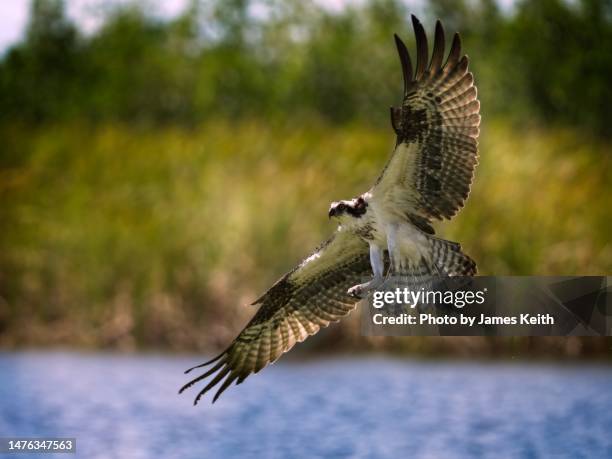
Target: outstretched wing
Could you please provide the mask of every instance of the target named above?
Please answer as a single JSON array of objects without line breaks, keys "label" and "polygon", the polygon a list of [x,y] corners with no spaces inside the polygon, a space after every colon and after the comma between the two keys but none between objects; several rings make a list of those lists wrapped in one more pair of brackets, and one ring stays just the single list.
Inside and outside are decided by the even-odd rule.
[{"label": "outstretched wing", "polygon": [[214,397],[213,402],[235,381],[238,385],[252,373],[256,373],[310,335],[317,333],[320,329],[348,314],[355,306],[358,300],[348,295],[347,290],[366,276],[371,275],[368,244],[353,233],[346,231],[337,231],[334,236],[298,265],[295,269],[284,276],[253,304],[261,304],[260,308],[252,319],[227,349],[215,358],[186,371],[216,363],[213,367],[181,388],[181,392],[198,382],[210,376],[215,376],[197,395],[194,404],[208,391],[223,381]]},{"label": "outstretched wing", "polygon": [[458,34],[454,35],[448,58],[444,64],[445,48],[444,30],[440,22],[436,23],[433,51],[430,61],[426,34],[420,22],[412,15],[412,20],[416,38],[417,60],[414,72],[408,51],[399,37],[395,37],[404,75],[404,99],[401,107],[391,109],[391,121],[397,136],[396,146],[393,154],[372,190],[373,198],[389,211],[424,219],[429,222],[433,219],[451,218],[463,205],[469,193],[478,154],[477,147],[480,119],[479,110],[480,106],[472,73],[468,71],[468,57],[461,55],[461,42]]}]

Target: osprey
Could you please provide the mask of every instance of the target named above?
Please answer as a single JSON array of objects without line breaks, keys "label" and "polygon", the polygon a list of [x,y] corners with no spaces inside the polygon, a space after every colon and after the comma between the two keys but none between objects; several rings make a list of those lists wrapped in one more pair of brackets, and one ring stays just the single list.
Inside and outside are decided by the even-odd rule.
[{"label": "osprey", "polygon": [[207,392],[221,382],[212,402],[233,383],[240,384],[252,373],[256,373],[310,335],[348,314],[369,291],[382,285],[385,272],[453,276],[468,276],[476,274],[476,265],[461,249],[460,244],[435,237],[432,221],[452,218],[464,204],[469,192],[478,155],[477,146],[480,120],[479,103],[472,73],[468,71],[468,57],[461,54],[460,36],[455,34],[445,63],[445,37],[441,22],[436,22],[432,56],[429,60],[428,42],[423,27],[416,17],[411,16],[416,40],[416,64],[414,68],[405,44],[395,35],[404,81],[402,106],[390,108],[391,123],[397,137],[393,153],[372,188],[356,198],[331,203],[328,216],[337,220],[339,225],[335,234],[254,302],[261,307],[248,324],[226,350],[214,358],[187,371],[213,364],[208,370],[182,387],[179,393],[205,378],[214,376],[195,398],[194,405]]}]

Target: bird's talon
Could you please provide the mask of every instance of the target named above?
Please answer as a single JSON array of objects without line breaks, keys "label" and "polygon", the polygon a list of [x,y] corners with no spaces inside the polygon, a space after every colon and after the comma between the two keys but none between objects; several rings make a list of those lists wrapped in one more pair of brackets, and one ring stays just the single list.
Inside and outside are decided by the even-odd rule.
[{"label": "bird's talon", "polygon": [[347,293],[351,296],[358,299],[362,299],[363,297],[363,290],[361,286],[362,285],[357,285],[348,289]]}]

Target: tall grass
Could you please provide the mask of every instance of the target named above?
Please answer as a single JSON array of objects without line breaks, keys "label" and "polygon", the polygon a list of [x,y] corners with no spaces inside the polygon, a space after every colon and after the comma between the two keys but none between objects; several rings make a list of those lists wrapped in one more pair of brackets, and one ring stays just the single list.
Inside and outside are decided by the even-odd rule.
[{"label": "tall grass", "polygon": [[[0,174],[0,345],[72,344],[131,348],[140,345],[178,349],[215,347],[227,342],[254,310],[245,306],[335,229],[325,216],[330,201],[361,194],[373,183],[394,144],[390,129],[374,129],[360,124],[335,129],[313,121],[270,125],[262,121],[215,122],[189,130],[182,128],[133,128],[123,125],[90,126],[64,125],[34,129],[4,127],[1,133],[4,143]],[[514,128],[500,120],[483,125],[480,162],[468,206],[451,222],[437,226],[444,237],[459,241],[478,262],[481,274],[604,274],[612,272],[612,220],[609,216],[611,145],[593,142],[573,132]]]}]

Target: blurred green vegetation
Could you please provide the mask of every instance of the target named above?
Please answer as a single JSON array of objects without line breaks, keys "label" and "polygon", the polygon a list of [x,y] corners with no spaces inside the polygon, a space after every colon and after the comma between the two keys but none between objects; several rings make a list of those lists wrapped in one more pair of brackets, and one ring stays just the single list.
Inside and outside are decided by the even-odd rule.
[{"label": "blurred green vegetation", "polygon": [[[33,0],[29,25],[23,42],[7,51],[0,64],[0,121],[38,123],[61,120],[120,121],[147,123],[193,124],[212,119],[251,116],[281,118],[317,115],[334,124],[361,120],[386,126],[389,117],[385,107],[396,104],[401,93],[399,64],[391,35],[396,32],[413,44],[408,7],[400,0],[366,0],[332,13],[313,0],[191,0],[181,16],[165,20],[155,15],[154,1],[132,2],[119,7],[103,9],[104,23],[94,34],[84,35],[66,16],[63,0]],[[559,0],[517,1],[512,11],[504,13],[493,0],[459,1],[437,0],[423,4],[417,13],[432,32],[435,17],[443,20],[449,39],[454,30],[461,32],[479,88],[484,114],[511,116],[517,121],[563,124],[604,137],[612,136],[612,87],[609,83],[612,67],[612,2],[604,0]]]},{"label": "blurred green vegetation", "polygon": [[[109,10],[101,29],[86,37],[67,18],[60,0],[34,0],[29,28],[23,42],[7,51],[0,64],[0,346],[56,344],[129,348],[143,346],[176,349],[209,349],[226,345],[254,311],[246,305],[334,230],[326,215],[329,202],[358,194],[370,186],[390,153],[394,141],[388,122],[388,106],[399,102],[401,75],[391,36],[395,31],[411,41],[407,7],[396,1],[370,1],[332,13],[309,1],[192,1],[181,17],[163,21],[136,4]],[[472,62],[482,104],[481,160],[470,200],[456,219],[438,227],[444,237],[460,241],[485,275],[595,275],[612,273],[611,142],[612,10],[609,2],[589,0],[568,3],[552,0],[519,2],[512,13],[502,13],[493,1],[451,2],[442,0],[429,3],[421,13],[431,31],[434,17],[442,18],[448,32],[459,29]],[[327,335],[337,342],[431,354],[452,348],[456,352],[526,352],[541,348],[554,354],[610,353],[607,340],[394,340],[358,339],[358,326],[353,318]]]},{"label": "blurred green vegetation", "polygon": [[[334,230],[325,213],[330,201],[354,195],[369,186],[392,148],[389,130],[358,124],[337,128],[315,121],[298,126],[246,120],[238,122],[210,122],[198,129],[170,128],[158,130],[109,124],[93,128],[79,124],[51,126],[37,129],[9,128],[1,133],[11,146],[19,145],[29,156],[17,167],[3,170],[1,194],[3,202],[0,265],[2,292],[0,320],[8,341],[75,341],[91,345],[143,345],[179,348],[210,347],[229,340],[254,310],[238,306],[247,304]],[[477,261],[482,274],[511,275],[595,275],[612,272],[611,222],[609,207],[610,173],[609,144],[586,144],[572,131],[509,128],[502,120],[483,125],[481,162],[469,204],[454,221],[439,228],[444,236],[459,241]]]}]

